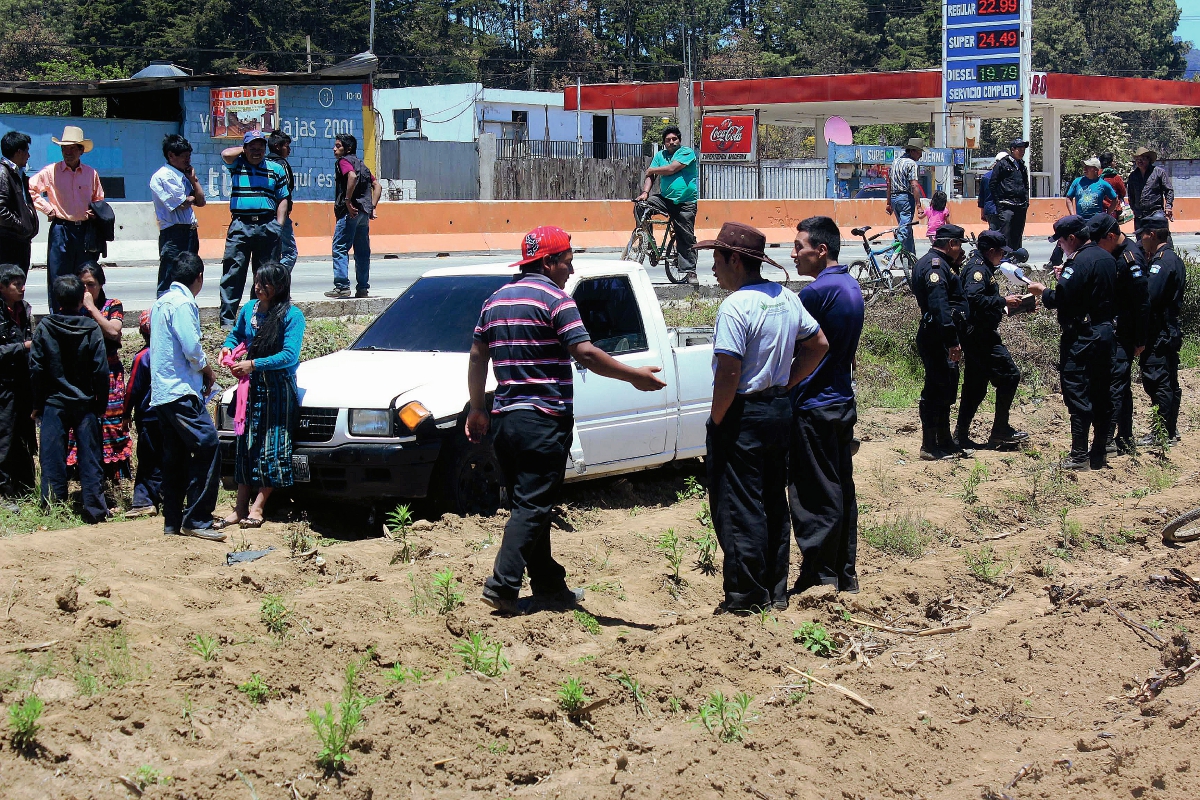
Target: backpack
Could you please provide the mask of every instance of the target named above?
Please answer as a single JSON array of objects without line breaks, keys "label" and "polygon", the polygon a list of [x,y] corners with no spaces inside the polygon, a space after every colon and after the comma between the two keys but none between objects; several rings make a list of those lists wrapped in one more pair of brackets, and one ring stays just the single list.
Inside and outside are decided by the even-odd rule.
[{"label": "backpack", "polygon": [[[375,178],[365,163],[355,155],[347,155],[340,157],[350,163],[356,176],[356,184],[354,197],[350,198],[361,211],[369,216],[373,210],[371,191]],[[335,213],[344,214],[346,207],[345,186],[348,181],[347,176],[339,176],[339,180],[342,184],[341,196],[335,204]]]}]

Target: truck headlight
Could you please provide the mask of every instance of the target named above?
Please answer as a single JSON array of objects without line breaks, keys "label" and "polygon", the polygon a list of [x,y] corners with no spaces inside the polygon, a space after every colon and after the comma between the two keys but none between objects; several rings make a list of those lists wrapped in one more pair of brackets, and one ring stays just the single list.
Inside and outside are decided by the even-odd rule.
[{"label": "truck headlight", "polygon": [[415,432],[420,424],[432,416],[431,412],[419,402],[415,401],[411,401],[400,408],[397,412],[397,417],[402,424],[411,432]]},{"label": "truck headlight", "polygon": [[374,436],[387,437],[392,435],[389,409],[349,409],[349,434],[356,436]]}]

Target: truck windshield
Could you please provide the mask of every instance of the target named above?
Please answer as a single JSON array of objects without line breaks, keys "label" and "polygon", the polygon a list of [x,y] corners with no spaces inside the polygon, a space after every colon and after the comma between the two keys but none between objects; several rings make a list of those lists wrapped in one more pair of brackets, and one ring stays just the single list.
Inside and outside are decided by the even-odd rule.
[{"label": "truck windshield", "polygon": [[420,278],[376,319],[349,349],[355,350],[470,352],[475,327],[483,305],[489,296],[510,280],[509,276],[445,276]]}]

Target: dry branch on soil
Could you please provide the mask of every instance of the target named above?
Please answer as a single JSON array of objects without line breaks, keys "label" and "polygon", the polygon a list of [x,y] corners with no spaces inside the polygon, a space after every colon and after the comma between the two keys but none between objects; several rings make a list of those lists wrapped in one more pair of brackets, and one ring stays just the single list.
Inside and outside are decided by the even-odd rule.
[{"label": "dry branch on soil", "polygon": [[862,707],[870,713],[876,713],[875,707],[863,698],[852,691],[838,684],[834,683],[825,682],[813,676],[809,672],[804,672],[796,668],[785,664],[785,668],[801,676],[805,679],[823,687],[832,689],[841,694]]}]

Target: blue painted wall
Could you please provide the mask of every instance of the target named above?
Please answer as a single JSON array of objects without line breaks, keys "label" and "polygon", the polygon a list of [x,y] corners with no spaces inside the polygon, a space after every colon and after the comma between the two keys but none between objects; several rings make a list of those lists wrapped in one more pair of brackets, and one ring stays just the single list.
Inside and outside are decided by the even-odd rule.
[{"label": "blue painted wall", "polygon": [[83,162],[95,168],[102,177],[123,177],[125,181],[126,201],[151,201],[148,185],[151,175],[163,162],[161,147],[163,136],[179,131],[178,123],[124,120],[23,115],[0,115],[0,136],[10,130],[17,130],[32,136],[30,161],[26,169],[31,176],[46,165],[61,160],[61,149],[51,142],[51,137],[61,137],[65,125],[76,125],[82,128],[85,136],[94,142],[94,149],[82,157]]},{"label": "blue painted wall", "polygon": [[[363,140],[362,85],[358,83],[333,85],[280,85],[279,115],[282,129],[293,138],[290,160],[297,182],[296,199],[332,201],[334,193],[334,159],[332,150],[336,133],[351,133],[359,142],[358,155],[363,158],[364,148]],[[234,139],[213,139],[210,134],[210,87],[199,86],[183,89],[183,103],[185,111],[184,133],[194,148],[192,162],[209,198],[227,200],[230,194],[228,174],[220,155],[221,150],[241,143]]]}]

